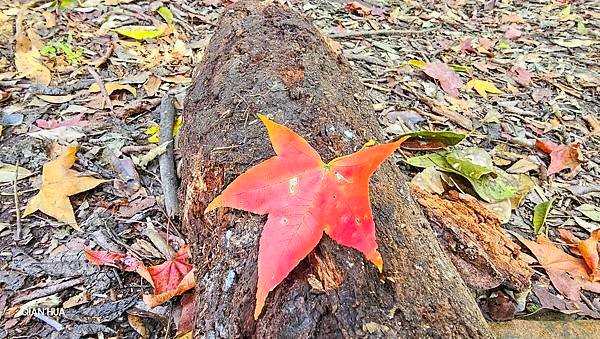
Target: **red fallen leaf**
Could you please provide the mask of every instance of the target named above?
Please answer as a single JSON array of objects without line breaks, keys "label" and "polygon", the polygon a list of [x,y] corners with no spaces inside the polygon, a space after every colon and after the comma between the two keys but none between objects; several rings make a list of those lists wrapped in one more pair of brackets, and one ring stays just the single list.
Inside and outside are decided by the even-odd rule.
[{"label": "red fallen leaf", "polygon": [[528,247],[535,256],[546,271],[552,283],[558,291],[570,300],[580,301],[580,289],[600,293],[600,282],[591,281],[591,277],[588,273],[586,265],[583,260],[572,256],[566,253],[556,246],[544,235],[539,235],[536,242],[525,239],[519,236],[517,236],[522,243]]},{"label": "red fallen leaf", "polygon": [[513,24],[511,25],[510,25],[504,35],[505,35],[506,38],[511,39],[516,39],[522,36],[523,34],[523,32],[521,31],[519,26]]},{"label": "red fallen leaf", "polygon": [[72,118],[65,119],[59,123],[56,119],[47,120],[41,119],[36,120],[36,124],[39,128],[48,129],[54,129],[60,127],[76,126],[83,127],[89,126],[91,124],[89,121],[81,120],[83,116],[83,113],[81,113],[76,116]]},{"label": "red fallen leaf", "polygon": [[162,264],[149,267],[148,271],[154,282],[155,290],[156,295],[176,288],[186,274],[191,271],[192,265],[187,261],[190,257],[189,247],[186,245],[177,253],[173,259],[166,261]]},{"label": "red fallen leaf", "polygon": [[344,3],[343,8],[360,15],[365,16],[369,15],[371,13],[371,9],[365,6],[364,6],[358,2],[346,2],[348,3]]},{"label": "red fallen leaf", "polygon": [[424,66],[423,70],[427,75],[439,81],[442,88],[445,92],[452,96],[459,96],[458,89],[462,87],[463,83],[459,76],[447,65],[443,63],[431,63]]},{"label": "red fallen leaf", "polygon": [[121,253],[99,250],[98,251],[92,250],[85,250],[85,256],[93,265],[105,265],[112,266],[125,271],[136,272],[146,280],[154,287],[154,282],[143,262],[129,255]]},{"label": "red fallen leaf", "polygon": [[169,300],[174,296],[182,294],[192,288],[196,285],[194,276],[192,266],[188,261],[190,257],[189,247],[186,245],[176,254],[174,258],[159,265],[153,266],[146,268],[142,262],[130,256],[125,254],[106,251],[98,251],[86,250],[85,255],[92,264],[99,265],[107,265],[114,266],[123,270],[136,272],[151,284],[155,289],[155,295],[144,295],[143,298],[147,305],[152,308]]},{"label": "red fallen leaf", "polygon": [[526,87],[528,87],[531,83],[531,77],[529,73],[525,68],[518,66],[513,66],[515,67],[511,68],[511,73],[513,74],[513,78],[520,84]]},{"label": "red fallen leaf", "polygon": [[582,156],[579,144],[563,145],[558,145],[551,141],[547,140],[536,139],[536,147],[546,153],[550,155],[551,161],[548,170],[548,175],[557,173],[566,168],[570,169],[572,173],[577,170],[582,161]]},{"label": "red fallen leaf", "polygon": [[195,287],[196,285],[194,274],[194,270],[192,270],[186,274],[176,287],[175,289],[172,289],[159,294],[147,295],[143,295],[143,300],[151,309],[166,302],[175,296],[180,295]]},{"label": "red fallen leaf", "polygon": [[361,252],[381,270],[383,262],[375,240],[375,228],[369,199],[368,184],[370,176],[385,159],[395,151],[402,141],[365,148],[353,154],[335,159],[325,165],[318,153],[301,137],[288,128],[259,115],[267,130],[274,149],[277,155],[255,166],[239,176],[218,196],[207,206],[205,213],[219,207],[230,207],[258,214],[269,214],[260,238],[258,258],[258,278],[254,319],[260,315],[268,293],[284,280],[294,267],[314,249],[321,239],[323,232],[340,244],[354,248]]}]

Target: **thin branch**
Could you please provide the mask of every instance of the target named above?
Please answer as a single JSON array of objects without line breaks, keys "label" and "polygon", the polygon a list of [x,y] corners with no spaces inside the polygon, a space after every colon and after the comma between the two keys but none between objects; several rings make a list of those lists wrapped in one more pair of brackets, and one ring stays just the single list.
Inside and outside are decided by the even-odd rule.
[{"label": "thin branch", "polygon": [[177,194],[178,184],[174,158],[174,147],[172,142],[173,138],[173,132],[175,112],[172,101],[172,97],[167,93],[163,98],[159,108],[160,112],[159,139],[159,144],[169,143],[166,148],[166,151],[159,156],[159,164],[162,188],[163,188],[165,208],[168,216],[171,217],[178,214],[178,207]]},{"label": "thin branch", "polygon": [[436,28],[427,28],[429,29],[417,30],[396,30],[392,29],[374,30],[353,31],[333,34],[328,35],[331,38],[352,38],[357,37],[380,36],[405,35],[424,34],[438,29]]},{"label": "thin branch", "polygon": [[22,227],[21,223],[20,208],[18,190],[17,184],[18,180],[19,165],[20,165],[18,158],[15,165],[15,177],[13,183],[13,190],[15,207],[16,223],[16,228],[15,233],[13,239],[16,241],[20,240]]},{"label": "thin branch", "polygon": [[105,103],[109,106],[107,107],[112,110],[113,106],[109,96],[104,85],[104,83],[97,72],[91,67],[88,66],[87,69],[90,74],[91,74],[95,81],[98,85],[101,93],[104,99],[104,103]]}]

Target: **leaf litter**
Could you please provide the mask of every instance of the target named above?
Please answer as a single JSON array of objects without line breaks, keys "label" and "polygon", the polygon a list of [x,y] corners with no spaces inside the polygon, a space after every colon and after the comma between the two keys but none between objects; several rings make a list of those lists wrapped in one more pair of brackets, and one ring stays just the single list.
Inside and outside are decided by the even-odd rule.
[{"label": "leaf litter", "polygon": [[[348,58],[364,84],[390,141],[411,133],[401,152],[409,159],[422,156],[435,165],[415,167],[400,164],[401,169],[430,192],[447,198],[451,191],[470,196],[497,215],[502,228],[520,235],[543,267],[547,256],[563,257],[575,267],[532,268],[559,281],[547,285],[540,275],[533,275],[534,293],[572,302],[600,303],[599,294],[588,291],[589,268],[577,248],[598,228],[599,157],[598,96],[598,44],[593,31],[598,19],[589,3],[516,3],[492,2],[485,4],[469,0],[448,3],[424,2],[385,3],[375,8],[366,3],[343,4],[322,0],[300,8],[326,34],[360,33],[352,37],[333,37],[333,41]],[[113,303],[128,299],[134,289],[140,301],[152,292],[152,283],[141,283],[137,275],[103,267],[100,273],[82,259],[84,247],[65,256],[64,265],[57,265],[50,253],[59,252],[74,239],[84,237],[88,248],[134,254],[130,249],[148,248],[137,259],[151,266],[164,262],[156,258],[156,243],[145,232],[152,222],[158,230],[152,235],[180,249],[184,244],[176,220],[168,221],[151,200],[159,201],[163,193],[156,179],[159,148],[154,150],[147,139],[159,118],[155,110],[165,92],[175,93],[179,110],[195,64],[200,60],[224,3],[216,1],[189,4],[179,1],[160,4],[111,0],[102,2],[48,1],[49,6],[29,7],[10,2],[0,3],[0,42],[15,47],[0,55],[0,132],[0,169],[3,204],[0,208],[0,229],[3,247],[10,246],[16,220],[14,178],[18,170],[16,189],[21,214],[36,194],[46,163],[66,150],[72,140],[79,142],[79,152],[72,168],[75,182],[92,175],[99,180],[121,180],[121,184],[106,183],[66,199],[75,221],[83,232],[71,230],[71,218],[65,223],[38,211],[21,219],[22,233],[18,243],[25,252],[11,251],[10,265],[13,288],[20,289],[22,273],[34,278],[23,282],[28,289],[43,290],[34,283],[57,275],[86,275],[85,289],[96,288],[91,300],[71,307],[76,310],[105,302],[98,294],[114,295]],[[133,333],[123,312],[105,324],[80,323],[64,318],[55,319],[74,337],[126,328]],[[557,197],[546,215],[543,235],[534,234],[534,208],[548,197]],[[21,335],[18,329],[33,325],[18,318],[2,320],[9,335]],[[62,303],[82,293],[75,287],[56,292]],[[557,248],[563,229],[572,233],[571,242]],[[412,32],[399,35],[378,33],[386,28]],[[160,298],[164,302],[182,290],[176,288]],[[572,303],[555,303],[557,310],[572,308]],[[152,330],[165,334],[167,327],[157,323]],[[56,327],[46,326],[41,335],[49,335]],[[177,297],[162,306],[180,305]],[[111,153],[119,160],[113,171]],[[552,37],[544,34],[545,27],[552,27]],[[534,298],[528,301],[528,308],[536,306]],[[109,101],[114,110],[103,107]]]}]

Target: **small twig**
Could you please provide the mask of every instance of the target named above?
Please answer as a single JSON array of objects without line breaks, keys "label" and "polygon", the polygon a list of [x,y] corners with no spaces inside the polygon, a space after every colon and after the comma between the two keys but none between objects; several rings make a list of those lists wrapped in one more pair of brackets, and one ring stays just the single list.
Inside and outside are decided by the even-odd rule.
[{"label": "small twig", "polygon": [[396,30],[392,29],[374,30],[354,31],[332,34],[329,35],[330,38],[347,38],[360,37],[375,36],[380,35],[382,36],[399,35],[422,34],[437,30],[437,28],[428,28],[430,29],[416,30]]},{"label": "small twig", "polygon": [[166,148],[165,152],[159,156],[159,163],[161,182],[163,188],[165,208],[169,217],[172,217],[178,214],[177,190],[178,186],[174,157],[174,147],[172,142],[173,138],[173,131],[175,111],[172,101],[172,97],[166,93],[161,102],[160,108],[159,144],[169,143]]},{"label": "small twig", "polygon": [[121,148],[121,152],[125,154],[129,154],[133,153],[144,152],[148,151],[156,147],[156,145],[154,144],[148,144],[146,145],[131,145],[125,146]]},{"label": "small twig", "polygon": [[35,290],[28,294],[15,297],[11,304],[15,305],[24,302],[54,294],[67,289],[85,283],[85,277],[80,277],[60,282],[60,283],[53,284],[43,288]]},{"label": "small twig", "polygon": [[104,83],[97,72],[91,67],[88,66],[87,69],[90,74],[91,74],[95,81],[98,85],[101,93],[104,99],[104,103],[108,104],[108,108],[112,110],[113,106],[109,96],[104,85]]},{"label": "small twig", "polygon": [[98,58],[93,61],[89,62],[89,64],[95,67],[99,67],[107,61],[108,61],[113,52],[115,48],[115,43],[116,37],[112,35],[110,37],[110,44],[106,52]]},{"label": "small twig", "polygon": [[363,61],[367,63],[378,65],[384,67],[389,67],[391,66],[387,63],[375,57],[366,55],[345,54],[343,54],[346,59],[351,60],[359,61]]},{"label": "small twig", "polygon": [[15,232],[14,237],[13,239],[16,241],[20,240],[21,234],[21,222],[20,209],[18,189],[17,185],[18,179],[19,163],[20,165],[18,158],[15,165],[15,177],[13,183],[13,189],[14,199],[16,211],[15,210],[16,218],[16,228]]}]

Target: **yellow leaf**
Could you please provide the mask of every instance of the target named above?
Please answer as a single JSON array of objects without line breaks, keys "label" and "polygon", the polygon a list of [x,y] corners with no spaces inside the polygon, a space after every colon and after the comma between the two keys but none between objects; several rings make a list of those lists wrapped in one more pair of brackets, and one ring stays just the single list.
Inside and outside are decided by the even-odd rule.
[{"label": "yellow leaf", "polygon": [[[125,85],[113,82],[109,82],[111,83],[105,83],[105,85],[104,85],[108,95],[111,95],[114,91],[121,90],[125,90],[129,92],[136,97],[137,93],[136,89],[129,85]],[[93,84],[92,84],[88,90],[91,93],[95,93],[100,92],[99,84],[95,83]]]},{"label": "yellow leaf", "polygon": [[115,29],[116,32],[127,37],[134,38],[132,39],[142,40],[155,38],[161,36],[166,30],[168,26],[163,24],[158,27],[154,26],[125,26]]},{"label": "yellow leaf", "polygon": [[412,66],[419,68],[422,68],[426,66],[427,64],[426,62],[418,59],[409,59],[407,63]]},{"label": "yellow leaf", "polygon": [[48,85],[51,80],[51,72],[41,61],[42,57],[39,51],[32,43],[29,37],[23,32],[19,32],[16,38],[15,57],[15,64],[17,71],[38,84]]},{"label": "yellow leaf", "polygon": [[81,232],[81,228],[77,224],[72,206],[69,199],[70,196],[89,190],[106,181],[94,178],[90,176],[83,176],[77,171],[70,169],[76,160],[77,146],[70,146],[65,152],[56,159],[45,164],[42,171],[42,185],[39,192],[29,202],[23,214],[23,218],[39,210],[44,213],[70,225],[77,230]]},{"label": "yellow leaf", "polygon": [[482,97],[487,98],[487,93],[500,94],[505,94],[501,90],[496,87],[493,83],[486,81],[473,79],[468,82],[466,86],[467,91],[468,90],[475,89],[476,92],[482,96]]},{"label": "yellow leaf", "polygon": [[[148,142],[153,143],[158,143],[159,139],[159,128],[158,124],[154,123],[153,122],[153,126],[149,127],[146,131],[146,134],[151,136],[148,138]],[[178,116],[174,124],[173,129],[173,134],[171,135],[175,136],[178,132],[181,127],[182,123],[182,116]]]},{"label": "yellow leaf", "polygon": [[565,17],[570,15],[571,13],[571,5],[569,4],[563,8],[559,14],[560,17]]}]

